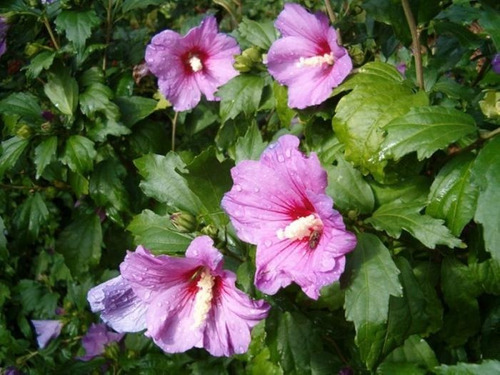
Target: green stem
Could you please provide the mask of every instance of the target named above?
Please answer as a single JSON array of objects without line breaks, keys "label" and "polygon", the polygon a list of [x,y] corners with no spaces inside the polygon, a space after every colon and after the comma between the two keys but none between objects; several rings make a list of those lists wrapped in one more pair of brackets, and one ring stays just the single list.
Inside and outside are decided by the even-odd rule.
[{"label": "green stem", "polygon": [[171,150],[174,151],[175,151],[175,143],[176,125],[178,117],[178,112],[175,112],[174,119],[173,117],[172,124],[172,131],[171,146]]},{"label": "green stem", "polygon": [[104,51],[103,64],[102,68],[104,72],[105,68],[106,70],[107,60],[107,49],[111,40],[112,22],[112,12],[113,0],[108,0],[106,28],[106,47]]},{"label": "green stem", "polygon": [[500,134],[500,128],[498,128],[494,130],[481,135],[480,136],[481,139],[486,140],[491,138],[497,135],[498,134]]},{"label": "green stem", "polygon": [[412,38],[412,46],[413,52],[415,59],[415,63],[417,84],[420,89],[424,90],[423,70],[422,63],[421,48],[419,38],[419,34],[415,20],[408,0],[402,0],[402,4],[403,8],[410,30]]},{"label": "green stem", "polygon": [[60,47],[55,37],[49,22],[48,18],[45,16],[43,16],[43,22],[48,32],[52,42],[57,51],[58,50],[60,49]]},{"label": "green stem", "polygon": [[[325,4],[328,16],[332,25],[334,25],[336,21],[336,17],[330,2],[330,0],[325,0]],[[337,41],[340,46],[342,44],[342,40],[340,32],[337,29],[336,31],[337,37]]]}]

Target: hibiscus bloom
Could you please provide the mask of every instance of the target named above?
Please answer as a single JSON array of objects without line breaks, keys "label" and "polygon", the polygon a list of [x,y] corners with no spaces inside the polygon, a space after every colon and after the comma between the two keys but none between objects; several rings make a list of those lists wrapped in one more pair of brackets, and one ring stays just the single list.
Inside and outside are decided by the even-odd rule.
[{"label": "hibiscus bloom", "polygon": [[156,35],[146,49],[145,59],[149,69],[158,79],[159,90],[173,105],[175,111],[182,111],[191,109],[199,103],[202,93],[211,101],[219,100],[214,95],[218,87],[224,84],[239,74],[233,67],[234,55],[240,54],[240,49],[234,39],[224,34],[219,33],[216,21],[212,15],[203,20],[200,26],[191,29],[184,37],[171,30],[166,30]]},{"label": "hibiscus bloom", "polygon": [[108,325],[120,332],[126,327],[135,329],[147,328],[145,334],[153,339],[155,343],[168,353],[183,352],[193,347],[204,348],[214,356],[229,356],[236,353],[245,353],[251,340],[250,332],[252,327],[267,316],[269,305],[263,301],[254,301],[235,287],[236,276],[233,272],[222,269],[222,255],[213,245],[213,241],[207,236],[202,236],[193,240],[186,252],[186,258],[171,257],[166,255],[154,256],[147,250],[140,246],[133,252],[129,252],[120,267],[121,275],[89,291],[88,298],[93,311],[101,311]]},{"label": "hibiscus bloom", "polygon": [[352,63],[346,49],[337,44],[337,35],[335,29],[329,26],[328,17],[322,13],[311,14],[299,5],[287,3],[275,22],[276,27],[283,36],[272,44],[267,55],[267,66],[270,73],[280,84],[288,86],[288,103],[290,107],[302,109],[309,106],[320,104],[330,96],[332,89],[340,84],[352,69]]},{"label": "hibiscus bloom", "polygon": [[31,320],[32,323],[35,329],[37,336],[37,342],[40,349],[45,348],[49,341],[56,338],[60,335],[63,324],[60,320]]},{"label": "hibiscus bloom", "polygon": [[116,333],[108,330],[107,326],[104,324],[92,324],[88,330],[86,334],[82,339],[82,345],[86,351],[86,355],[78,358],[84,361],[88,361],[99,355],[103,354],[106,346],[114,342],[118,342],[123,338],[124,334],[122,333]]},{"label": "hibiscus bloom", "polygon": [[290,135],[284,135],[275,143],[270,145],[263,153],[259,161],[242,161],[231,170],[234,186],[222,199],[222,206],[229,215],[239,237],[243,240],[257,245],[255,284],[262,291],[268,294],[275,294],[279,288],[288,286],[292,282],[296,282],[310,298],[317,299],[321,288],[339,279],[345,264],[345,254],[355,248],[356,240],[353,234],[346,231],[341,215],[333,209],[333,200],[324,193],[327,185],[327,176],[314,152],[306,158],[298,149],[299,141],[297,137]]}]

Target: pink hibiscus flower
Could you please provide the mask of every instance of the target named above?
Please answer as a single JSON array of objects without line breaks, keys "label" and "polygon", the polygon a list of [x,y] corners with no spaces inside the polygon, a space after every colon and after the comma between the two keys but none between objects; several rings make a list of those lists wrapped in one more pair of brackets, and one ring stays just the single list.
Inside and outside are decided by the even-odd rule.
[{"label": "pink hibiscus flower", "polygon": [[145,334],[153,339],[155,343],[168,353],[183,352],[193,347],[204,348],[214,356],[229,356],[236,353],[244,353],[248,348],[251,338],[250,331],[258,322],[266,317],[270,306],[264,301],[254,301],[235,287],[236,276],[233,272],[222,269],[222,255],[213,245],[213,241],[207,236],[202,236],[193,240],[186,252],[186,258],[171,257],[166,255],[154,256],[147,250],[140,246],[133,252],[129,252],[120,268],[122,275],[90,290],[87,296],[93,311],[102,311],[102,317],[107,324],[119,332],[139,330],[147,327]]},{"label": "pink hibiscus flower", "polygon": [[105,351],[106,346],[114,342],[119,342],[123,338],[124,334],[122,333],[116,333],[109,330],[105,324],[92,324],[89,328],[86,334],[82,339],[82,345],[86,351],[86,355],[77,358],[84,361],[88,361],[94,358],[94,357],[102,355]]},{"label": "pink hibiscus flower", "polygon": [[160,91],[173,105],[175,111],[182,111],[192,109],[200,102],[202,92],[210,102],[218,99],[214,95],[218,87],[224,84],[239,74],[233,67],[234,55],[240,54],[240,49],[234,39],[224,34],[219,33],[216,21],[212,15],[203,20],[200,26],[191,29],[184,37],[171,30],[166,30],[156,35],[146,49],[145,58],[149,70],[157,77]]},{"label": "pink hibiscus flower", "polygon": [[288,103],[290,107],[302,109],[309,106],[320,104],[330,96],[332,89],[340,84],[352,69],[352,62],[345,48],[337,45],[337,35],[335,29],[329,26],[329,22],[327,16],[321,13],[311,14],[297,4],[287,3],[274,24],[283,37],[273,43],[269,50],[267,57],[267,66],[270,73],[279,83],[288,86]]},{"label": "pink hibiscus flower", "polygon": [[285,135],[265,150],[259,161],[242,161],[231,170],[234,186],[223,198],[222,206],[228,214],[241,239],[257,245],[255,284],[262,291],[268,294],[275,294],[279,288],[288,286],[292,282],[296,282],[309,297],[317,300],[321,288],[339,279],[345,264],[345,254],[353,249],[356,244],[355,236],[346,230],[341,215],[333,209],[333,200],[324,193],[327,185],[327,176],[314,152],[307,158],[298,150],[299,142],[297,136]]},{"label": "pink hibiscus flower", "polygon": [[44,349],[51,340],[56,338],[60,335],[63,324],[60,320],[31,320],[36,332],[37,336],[37,342],[40,349]]}]

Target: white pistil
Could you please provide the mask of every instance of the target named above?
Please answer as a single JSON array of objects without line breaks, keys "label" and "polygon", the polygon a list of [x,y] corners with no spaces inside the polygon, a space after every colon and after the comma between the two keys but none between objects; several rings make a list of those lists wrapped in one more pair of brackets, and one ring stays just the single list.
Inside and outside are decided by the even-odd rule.
[{"label": "white pistil", "polygon": [[199,57],[195,56],[193,56],[189,59],[189,63],[193,71],[193,72],[197,72],[203,69],[203,65]]},{"label": "white pistil", "polygon": [[307,66],[308,67],[315,67],[320,66],[323,64],[333,65],[334,63],[333,53],[326,54],[326,53],[322,56],[315,56],[307,58],[301,57],[300,58],[296,65],[299,68]]},{"label": "white pistil", "polygon": [[288,225],[287,225],[285,229],[281,229],[277,230],[276,234],[279,240],[287,239],[296,240],[300,240],[306,237],[309,237],[313,231],[322,230],[323,226],[322,221],[313,214],[305,217],[301,217],[295,220]]},{"label": "white pistil", "polygon": [[213,288],[215,284],[214,280],[215,278],[211,275],[209,271],[203,270],[198,281],[197,286],[199,289],[196,295],[194,305],[194,311],[195,319],[194,328],[199,328],[205,321],[207,317],[212,305],[213,293]]}]

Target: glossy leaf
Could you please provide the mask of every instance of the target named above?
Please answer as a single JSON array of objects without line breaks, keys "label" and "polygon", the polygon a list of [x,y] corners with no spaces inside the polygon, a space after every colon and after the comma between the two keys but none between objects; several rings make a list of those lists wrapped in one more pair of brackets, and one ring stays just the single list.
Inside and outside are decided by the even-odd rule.
[{"label": "glossy leaf", "polygon": [[264,85],[264,80],[261,76],[248,74],[246,75],[240,75],[232,79],[218,90],[217,95],[221,98],[220,115],[223,122],[237,117],[240,113],[244,113],[246,117],[249,116],[257,110],[260,102]]},{"label": "glossy leaf", "polygon": [[134,163],[143,177],[140,186],[146,195],[166,204],[175,209],[186,211],[196,216],[200,212],[202,204],[196,194],[190,189],[184,176],[178,172],[186,172],[185,164],[177,154],[171,152],[164,156],[149,154],[135,160]]},{"label": "glossy leaf", "polygon": [[433,350],[429,344],[419,335],[412,335],[405,341],[404,345],[396,349],[389,355],[384,363],[377,369],[377,373],[385,374],[385,370],[387,367],[397,369],[398,364],[404,367],[405,364],[413,364],[417,366],[417,370],[416,374],[420,374],[420,369],[424,370],[425,374],[434,369],[439,363]]},{"label": "glossy leaf", "polygon": [[478,190],[471,182],[471,174],[474,158],[473,154],[464,154],[453,159],[440,170],[431,186],[426,210],[426,214],[441,219],[445,220],[452,233],[457,236],[461,233],[465,225],[473,218],[476,208],[476,203],[478,194]]},{"label": "glossy leaf", "polygon": [[77,173],[84,174],[92,170],[94,158],[96,157],[97,153],[94,147],[94,142],[87,138],[79,135],[73,135],[66,140],[64,151],[61,161],[68,166],[73,172]]},{"label": "glossy leaf", "polygon": [[57,148],[57,136],[52,136],[43,140],[35,149],[35,156],[34,160],[36,167],[36,178],[38,179],[42,174],[44,170],[51,161],[55,159]]},{"label": "glossy leaf", "polygon": [[262,136],[256,123],[252,123],[243,137],[238,138],[235,147],[235,162],[236,164],[243,160],[258,160],[262,152],[268,144],[262,140]]},{"label": "glossy leaf", "polygon": [[56,108],[62,113],[69,116],[73,115],[76,109],[78,102],[78,85],[75,79],[66,73],[62,74],[62,71],[61,74],[50,74],[48,81],[44,86],[44,92]]},{"label": "glossy leaf", "polygon": [[155,111],[158,103],[157,101],[153,99],[136,96],[132,96],[128,97],[117,97],[114,101],[119,107],[123,116],[119,119],[127,126],[130,127],[134,125],[141,120],[145,118]]},{"label": "glossy leaf", "polygon": [[14,93],[8,96],[4,99],[0,101],[0,113],[5,114],[12,114],[17,115],[31,122],[38,123],[43,122],[42,114],[42,110],[38,102],[37,97],[30,93],[21,92],[19,93]]},{"label": "glossy leaf", "polygon": [[193,237],[187,234],[176,231],[171,222],[169,215],[163,216],[158,215],[149,210],[144,210],[142,213],[134,217],[134,218],[127,228],[132,233],[136,244],[141,244],[155,253],[170,254],[176,254],[183,253],[189,245]]},{"label": "glossy leaf", "polygon": [[43,70],[47,70],[51,67],[53,62],[56,55],[55,52],[49,51],[43,51],[35,56],[31,61],[27,68],[27,73],[26,73],[29,78],[34,79],[38,77]]},{"label": "glossy leaf", "polygon": [[55,21],[56,24],[59,29],[64,31],[68,40],[74,43],[77,49],[82,49],[85,45],[86,40],[91,36],[92,30],[95,27],[101,22],[94,10],[84,11],[77,11],[63,10],[57,17]]},{"label": "glossy leaf", "polygon": [[472,168],[472,181],[479,189],[479,196],[477,202],[477,207],[474,218],[476,222],[482,224],[486,250],[490,252],[493,258],[500,260],[500,212],[497,208],[500,201],[500,160],[498,156],[498,151],[500,148],[500,137],[497,136],[486,144],[479,154]]},{"label": "glossy leaf", "polygon": [[26,236],[30,240],[37,238],[41,229],[47,221],[49,217],[49,212],[47,206],[40,193],[35,193],[29,196],[18,209],[14,218],[14,223],[18,230],[18,235],[22,237]]},{"label": "glossy leaf", "polygon": [[476,131],[476,126],[472,117],[464,113],[454,109],[435,106],[433,107],[424,107],[414,108],[404,115],[397,118],[382,127],[387,131],[387,135],[381,146],[380,154],[385,158],[393,158],[397,160],[403,156],[412,152],[417,152],[418,159],[421,160],[429,157],[436,151],[443,148],[467,135]]},{"label": "glossy leaf", "polygon": [[272,22],[258,22],[251,20],[245,17],[239,25],[238,31],[242,38],[244,38],[247,42],[260,48],[264,51],[267,51],[271,45],[277,38],[276,32],[274,26]]},{"label": "glossy leaf", "polygon": [[2,176],[8,169],[13,168],[19,158],[23,153],[30,141],[16,136],[2,142],[1,147],[2,152],[0,158],[0,176]]},{"label": "glossy leaf", "polygon": [[445,245],[452,248],[461,246],[461,241],[452,235],[449,229],[443,224],[443,220],[437,219],[424,214],[419,214],[424,206],[424,202],[403,202],[398,200],[391,203],[385,204],[378,208],[366,222],[372,224],[377,230],[384,230],[391,236],[395,238],[399,238],[403,229],[416,238],[426,246],[433,249],[438,245]]}]

